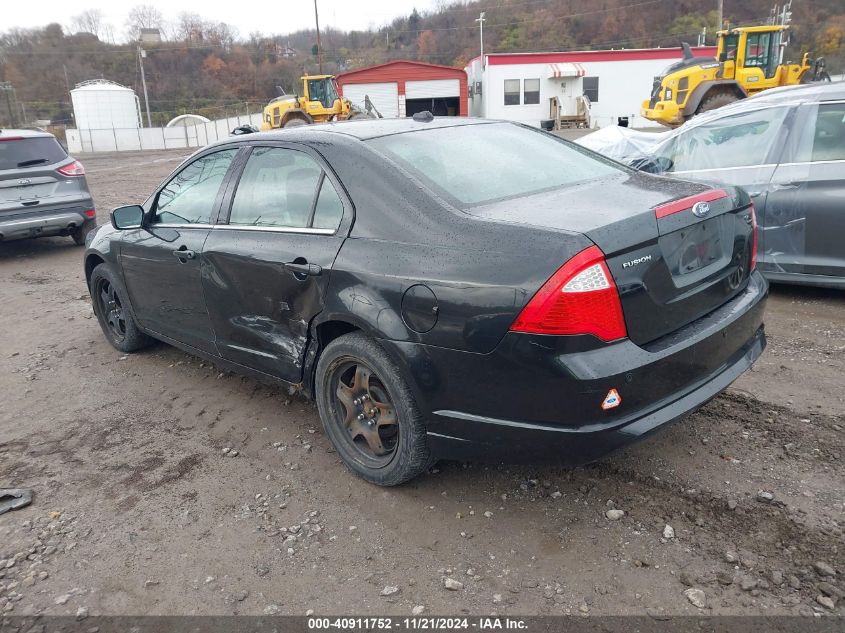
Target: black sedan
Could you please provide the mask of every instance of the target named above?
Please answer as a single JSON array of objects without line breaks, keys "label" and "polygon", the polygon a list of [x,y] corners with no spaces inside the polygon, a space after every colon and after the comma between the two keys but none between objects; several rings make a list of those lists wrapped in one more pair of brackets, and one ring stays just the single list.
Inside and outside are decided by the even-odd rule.
[{"label": "black sedan", "polygon": [[119,350],[132,353],[157,339],[254,377],[297,385],[316,401],[328,436],[346,464],[365,480],[393,486],[416,476],[437,458],[552,459],[567,463],[587,462],[645,435],[703,405],[747,369],[764,350],[763,312],[768,286],[755,267],[756,239],[753,207],[744,191],[666,179],[632,170],[548,134],[514,124],[481,120],[439,119],[423,114],[412,119],[350,122],[234,137],[200,150],[179,167],[142,206],[120,207],[89,239],[84,268],[97,317],[108,340]]}]

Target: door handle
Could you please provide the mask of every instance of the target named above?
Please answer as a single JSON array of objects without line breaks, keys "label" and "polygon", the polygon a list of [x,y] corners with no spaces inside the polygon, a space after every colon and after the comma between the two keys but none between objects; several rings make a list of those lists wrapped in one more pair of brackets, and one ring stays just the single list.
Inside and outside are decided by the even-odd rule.
[{"label": "door handle", "polygon": [[322,269],[319,265],[302,262],[289,262],[284,264],[285,268],[297,276],[318,276],[322,273]]},{"label": "door handle", "polygon": [[183,246],[178,249],[171,252],[173,255],[178,258],[184,263],[186,260],[190,260],[195,259],[196,255],[195,251],[189,250],[184,246]]},{"label": "door handle", "polygon": [[794,182],[788,182],[786,183],[773,183],[772,187],[775,190],[783,190],[796,189],[800,187],[802,183]]}]

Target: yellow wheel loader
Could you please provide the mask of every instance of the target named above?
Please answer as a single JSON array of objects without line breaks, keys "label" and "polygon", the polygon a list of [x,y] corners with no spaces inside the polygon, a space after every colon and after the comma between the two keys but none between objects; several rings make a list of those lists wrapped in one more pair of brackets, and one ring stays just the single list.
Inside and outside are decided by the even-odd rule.
[{"label": "yellow wheel loader", "polygon": [[300,95],[285,95],[275,98],[264,108],[261,129],[263,131],[280,128],[361,117],[380,118],[377,110],[367,101],[367,108],[363,110],[354,105],[347,99],[339,97],[336,79],[333,75],[306,75],[301,77],[302,90]]},{"label": "yellow wheel loader", "polygon": [[684,58],[667,68],[664,74],[655,78],[650,99],[643,101],[641,115],[650,120],[672,127],[680,125],[696,114],[719,107],[767,89],[816,81],[831,80],[825,70],[823,57],[810,64],[810,53],[805,53],[800,64],[783,62],[783,54],[788,42],[786,25],[765,25],[752,27],[739,27],[718,32],[717,58],[694,57],[689,44],[683,43]]}]

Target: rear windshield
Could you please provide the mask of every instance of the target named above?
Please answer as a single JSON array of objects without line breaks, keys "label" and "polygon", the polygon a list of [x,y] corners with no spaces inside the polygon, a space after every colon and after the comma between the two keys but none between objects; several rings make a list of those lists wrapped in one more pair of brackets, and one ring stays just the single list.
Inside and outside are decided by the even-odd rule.
[{"label": "rear windshield", "polygon": [[371,146],[395,161],[436,192],[460,207],[475,206],[503,199],[529,195],[607,176],[625,170],[622,166],[603,159],[592,153],[565,143],[552,134],[507,123],[494,123],[429,129],[375,138],[368,141]]},{"label": "rear windshield", "polygon": [[4,170],[34,167],[56,163],[66,158],[67,154],[55,138],[49,137],[36,137],[13,140],[0,138],[0,170]]}]

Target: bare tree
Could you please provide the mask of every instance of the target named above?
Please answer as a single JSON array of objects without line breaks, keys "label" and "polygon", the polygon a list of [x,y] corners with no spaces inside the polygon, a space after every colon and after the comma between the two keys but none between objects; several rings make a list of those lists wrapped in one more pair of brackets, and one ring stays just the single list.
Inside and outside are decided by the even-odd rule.
[{"label": "bare tree", "polygon": [[175,27],[175,34],[176,38],[186,42],[202,42],[204,39],[206,26],[200,14],[184,12],[179,15],[177,23]]},{"label": "bare tree", "polygon": [[75,16],[71,20],[71,29],[75,32],[84,32],[93,34],[98,37],[101,35],[101,31],[103,27],[102,20],[102,12],[97,9],[88,9]]},{"label": "bare tree", "polygon": [[127,19],[125,25],[127,32],[131,40],[139,40],[142,29],[153,28],[162,30],[163,26],[163,15],[158,9],[151,5],[135,5],[130,11]]}]

